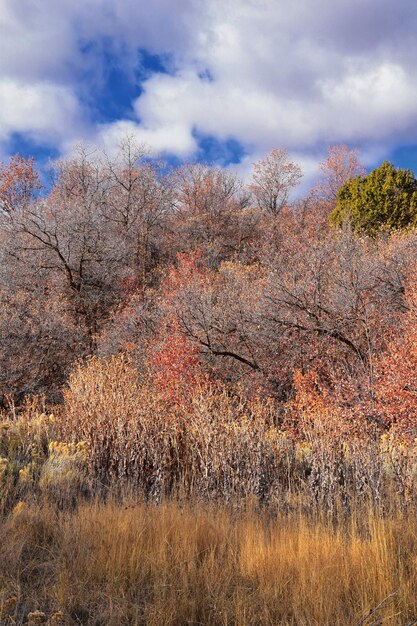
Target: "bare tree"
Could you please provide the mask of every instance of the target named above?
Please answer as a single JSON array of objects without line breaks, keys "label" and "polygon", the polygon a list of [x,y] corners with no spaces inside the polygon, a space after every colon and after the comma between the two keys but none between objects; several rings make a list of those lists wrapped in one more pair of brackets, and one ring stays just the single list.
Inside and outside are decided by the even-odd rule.
[{"label": "bare tree", "polygon": [[133,270],[138,283],[144,288],[147,283],[149,273],[155,266],[157,260],[160,235],[163,228],[166,215],[173,209],[173,188],[171,178],[165,174],[163,163],[154,160],[145,146],[136,143],[133,137],[128,136],[121,141],[119,151],[115,159],[111,159],[108,155],[104,154],[104,165],[110,187],[105,206],[105,216],[113,225],[114,235],[125,249],[127,265]]},{"label": "bare tree", "polygon": [[254,164],[253,168],[252,183],[249,187],[255,198],[258,207],[270,213],[275,214],[279,213],[287,203],[290,191],[296,186],[302,177],[302,170],[298,165],[290,161],[288,153],[285,148],[272,149],[263,159]]},{"label": "bare tree", "polygon": [[221,261],[233,258],[244,258],[250,255],[251,245],[257,234],[257,224],[259,217],[248,206],[248,198],[242,183],[235,173],[202,164],[189,164],[177,169],[173,174],[175,189],[175,213],[170,223],[171,237],[170,246],[175,253],[195,249],[200,249],[211,267],[217,267]]}]

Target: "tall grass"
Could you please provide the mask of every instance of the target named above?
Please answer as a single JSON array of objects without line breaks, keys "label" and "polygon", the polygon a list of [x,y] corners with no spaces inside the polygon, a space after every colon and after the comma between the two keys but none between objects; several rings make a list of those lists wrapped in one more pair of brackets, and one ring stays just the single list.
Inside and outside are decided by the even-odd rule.
[{"label": "tall grass", "polygon": [[304,516],[281,517],[258,511],[249,503],[238,512],[222,507],[169,504],[157,505],[86,504],[72,512],[21,505],[0,525],[0,583],[4,607],[15,602],[13,615],[17,623],[24,623],[28,612],[42,611],[46,617],[62,611],[68,624],[174,626],[260,626],[285,625],[354,626],[385,598],[385,604],[363,624],[403,626],[417,617],[417,519],[401,515],[383,520],[372,515],[359,518],[352,516],[337,527],[317,518],[314,522]]},{"label": "tall grass", "polygon": [[75,443],[84,441],[87,447],[89,472],[99,489],[103,485],[113,490],[128,487],[145,495],[147,499],[160,502],[168,496],[227,502],[253,496],[266,505],[292,510],[301,500],[305,508],[316,509],[336,516],[341,508],[347,513],[370,505],[384,513],[394,508],[417,510],[417,444],[410,442],[406,445],[388,435],[376,436],[364,428],[350,433],[339,417],[326,410],[307,414],[304,427],[304,438],[295,441],[282,431],[274,404],[264,400],[246,398],[220,384],[197,386],[179,401],[170,402],[138,374],[127,358],[120,356],[105,360],[92,359],[85,365],[80,364],[70,377],[62,413],[56,425],[61,439]]},{"label": "tall grass", "polygon": [[77,506],[81,498],[134,495],[152,503],[172,499],[233,504],[251,497],[271,509],[289,513],[301,508],[312,515],[325,513],[333,519],[369,508],[385,516],[395,511],[417,512],[417,442],[402,442],[389,434],[370,436],[367,431],[347,435],[338,417],[324,412],[308,416],[303,431],[304,438],[295,440],[282,431],[272,403],[239,396],[220,384],[198,386],[181,401],[166,401],[148,381],[141,379],[133,366],[123,356],[106,360],[94,359],[74,371],[65,394],[65,403],[54,416],[34,402],[28,402],[20,413],[12,412],[0,421],[0,514],[9,512],[18,500],[49,501],[62,507]]},{"label": "tall grass", "polygon": [[0,626],[49,624],[115,625],[294,626],[410,626],[417,617],[417,442],[402,442],[388,434],[349,433],[331,411],[309,412],[300,440],[293,440],[282,430],[272,404],[237,395],[221,384],[197,386],[185,397],[169,401],[141,377],[124,356],[103,360],[93,359],[75,369],[64,395],[64,405],[53,415],[35,401],[27,402],[20,412],[13,410],[0,421]]}]

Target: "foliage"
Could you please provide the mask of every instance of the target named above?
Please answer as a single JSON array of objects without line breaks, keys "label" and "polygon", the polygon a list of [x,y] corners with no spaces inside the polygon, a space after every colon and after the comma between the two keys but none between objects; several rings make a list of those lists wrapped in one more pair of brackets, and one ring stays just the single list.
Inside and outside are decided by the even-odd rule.
[{"label": "foliage", "polygon": [[410,271],[409,279],[406,284],[405,292],[408,309],[403,318],[400,332],[392,338],[385,353],[381,355],[375,364],[375,375],[374,398],[370,409],[385,426],[394,432],[410,440],[417,439],[416,399],[417,389],[417,295],[415,281],[415,273]]},{"label": "foliage", "polygon": [[[395,218],[412,217],[414,209],[414,177],[386,164],[365,178],[357,152],[344,146],[331,146],[317,188],[293,204],[288,196],[302,173],[284,149],[275,150],[255,164],[250,186],[228,170],[191,162],[171,169],[151,157],[145,148],[126,138],[115,156],[83,148],[57,164],[51,191],[40,199],[34,162],[16,157],[0,171],[0,348],[0,397],[5,416],[0,438],[0,468],[3,511],[10,509],[18,498],[52,502],[62,508],[76,506],[77,498],[130,490],[156,502],[168,495],[232,501],[254,496],[261,502],[291,510],[293,497],[303,499],[306,507],[333,515],[370,504],[386,513],[393,490],[400,494],[392,506],[406,509],[415,505],[414,458],[417,413],[415,369],[416,318],[413,278],[417,261],[417,235],[414,229],[393,232]],[[365,220],[336,232],[328,227],[328,214],[337,198],[354,189]],[[45,406],[32,404],[31,396],[45,393]],[[371,221],[383,211],[392,222]],[[363,189],[369,204],[359,202]]]},{"label": "foliage", "polygon": [[384,230],[388,231],[407,228],[415,225],[417,214],[417,181],[410,170],[396,169],[390,162],[386,162],[366,176],[359,176],[344,184],[339,191],[337,206],[330,216],[330,220],[333,225],[341,226],[345,221],[349,221],[356,232],[375,236],[379,231]]},{"label": "foliage", "polygon": [[[89,475],[95,478],[95,489],[114,493],[127,488],[156,501],[172,496],[232,502],[255,496],[261,503],[292,510],[293,496],[303,498],[304,507],[334,515],[338,511],[371,506],[383,511],[394,507],[405,508],[417,505],[417,493],[413,485],[417,471],[415,442],[406,442],[393,436],[390,441],[391,461],[396,460],[394,473],[389,467],[384,439],[372,423],[366,428],[353,412],[348,412],[324,392],[318,392],[309,377],[298,375],[296,399],[287,408],[286,433],[278,424],[274,403],[256,397],[244,399],[242,391],[239,396],[224,384],[204,382],[189,388],[187,396],[172,397],[142,378],[127,357],[94,360],[74,369],[65,398],[65,405],[57,424],[61,440],[83,443],[87,452],[85,459]],[[391,495],[396,491],[401,494],[398,500]],[[291,429],[290,422],[297,423],[297,429]],[[405,498],[404,485],[408,485]]]}]

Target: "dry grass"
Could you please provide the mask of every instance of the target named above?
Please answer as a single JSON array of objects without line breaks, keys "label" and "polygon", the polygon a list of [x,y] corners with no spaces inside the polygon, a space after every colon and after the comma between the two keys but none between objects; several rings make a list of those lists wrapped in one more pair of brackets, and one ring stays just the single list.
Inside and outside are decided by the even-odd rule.
[{"label": "dry grass", "polygon": [[69,624],[104,625],[147,625],[264,626],[281,625],[355,626],[368,611],[392,593],[397,592],[365,624],[403,626],[417,617],[417,521],[398,514],[394,519],[365,518],[358,520],[353,517],[336,527],[324,521],[307,519],[301,515],[282,518],[259,512],[249,505],[238,511],[224,508],[181,506],[175,503],[154,506],[107,503],[81,506],[77,511],[63,513],[51,508],[38,509],[21,504],[0,527],[0,581],[4,606],[11,604],[17,624],[25,623],[29,611],[43,611],[47,617],[62,610]]},{"label": "dry grass", "polygon": [[0,626],[48,624],[106,626],[137,625],[162,626],[405,626],[417,619],[417,443],[405,444],[388,435],[347,439],[334,416],[321,411],[310,424],[304,440],[293,441],[277,426],[272,405],[239,397],[220,385],[197,388],[183,402],[167,403],[137,372],[124,356],[105,360],[93,359],[73,372],[62,408],[54,417],[34,402],[3,417],[0,426]]},{"label": "dry grass", "polygon": [[303,438],[295,442],[280,428],[274,404],[265,400],[249,399],[219,384],[197,386],[180,402],[170,402],[158,393],[149,380],[141,378],[129,359],[122,355],[108,359],[90,359],[85,365],[80,363],[70,377],[62,413],[57,423],[61,441],[85,442],[88,452],[89,475],[96,479],[96,494],[103,485],[112,490],[129,487],[136,493],[140,492],[149,500],[160,502],[165,498],[180,497],[210,501],[230,502],[253,496],[263,503],[291,511],[301,500],[305,508],[316,509],[337,516],[340,509],[347,513],[371,506],[384,513],[396,508],[417,510],[417,442],[403,444],[390,435],[376,436],[361,428],[352,434],[339,416],[326,409],[308,411]]}]

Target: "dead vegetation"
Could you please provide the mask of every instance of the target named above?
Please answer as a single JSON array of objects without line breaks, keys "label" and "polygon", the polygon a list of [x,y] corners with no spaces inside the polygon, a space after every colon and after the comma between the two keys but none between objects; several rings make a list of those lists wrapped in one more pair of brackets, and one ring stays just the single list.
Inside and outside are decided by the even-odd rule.
[{"label": "dead vegetation", "polygon": [[19,504],[0,528],[0,577],[3,624],[47,624],[141,625],[270,626],[274,625],[367,626],[374,624],[401,626],[411,623],[417,613],[416,577],[417,529],[415,517],[403,515],[382,519],[372,515],[353,515],[336,525],[324,519],[313,520],[301,514],[289,517],[258,510],[254,502],[246,502],[239,510],[208,505],[187,506],[171,503],[158,506],[126,502],[82,505],[74,512],[59,512],[53,508]]}]

